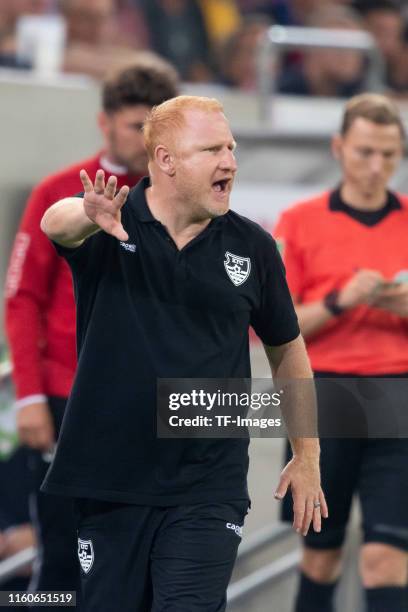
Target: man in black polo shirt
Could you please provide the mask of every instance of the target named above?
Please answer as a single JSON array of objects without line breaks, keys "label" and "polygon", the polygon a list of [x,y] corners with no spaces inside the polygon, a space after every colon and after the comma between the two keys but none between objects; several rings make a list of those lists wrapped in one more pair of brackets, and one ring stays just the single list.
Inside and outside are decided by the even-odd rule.
[{"label": "man in black polo shirt", "polygon": [[[68,198],[49,208],[42,221],[42,227],[72,268],[77,305],[78,369],[55,459],[44,484],[44,491],[78,498],[79,517],[79,549],[86,611],[215,612],[225,610],[225,594],[240,539],[240,532],[249,503],[246,481],[248,462],[247,439],[157,439],[156,434],[156,383],[158,378],[250,378],[248,329],[251,324],[265,344],[272,368],[281,378],[312,376],[274,240],[262,228],[227,209],[237,163],[233,153],[235,143],[219,102],[205,98],[180,96],[155,108],[146,123],[145,133],[150,175],[129,192],[125,186],[116,194],[116,180],[111,176],[105,186],[103,171],[98,171],[94,186],[85,171],[80,172],[85,191],[84,199]],[[317,531],[327,510],[320,483],[317,439],[293,439],[294,458],[283,472],[275,497],[282,498],[290,485],[295,498],[295,529],[306,533],[311,522]],[[246,274],[237,278],[227,272],[228,254],[248,261]]]}]

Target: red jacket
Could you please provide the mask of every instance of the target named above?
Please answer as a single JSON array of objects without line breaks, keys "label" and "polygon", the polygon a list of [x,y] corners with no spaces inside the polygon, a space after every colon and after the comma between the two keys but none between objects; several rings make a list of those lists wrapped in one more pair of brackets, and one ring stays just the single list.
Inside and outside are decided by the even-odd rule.
[{"label": "red jacket", "polygon": [[[70,391],[76,366],[75,331],[75,310],[71,274],[65,260],[58,256],[54,247],[40,228],[40,221],[45,211],[54,203],[62,198],[75,195],[83,190],[79,175],[80,168],[85,168],[93,181],[97,168],[104,167],[106,179],[111,175],[102,158],[98,155],[63,170],[44,179],[33,191],[29,199],[16,236],[7,275],[5,295],[6,299],[5,317],[6,329],[13,365],[13,376],[18,400],[30,396],[54,396],[67,397]],[[140,177],[116,174],[119,187],[125,184],[134,185]]]}]

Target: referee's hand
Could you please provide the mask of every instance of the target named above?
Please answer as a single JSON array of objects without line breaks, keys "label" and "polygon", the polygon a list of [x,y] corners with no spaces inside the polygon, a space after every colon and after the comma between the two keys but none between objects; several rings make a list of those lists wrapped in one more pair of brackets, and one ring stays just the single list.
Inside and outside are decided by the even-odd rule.
[{"label": "referee's hand", "polygon": [[111,175],[105,186],[105,174],[103,170],[99,169],[96,174],[94,185],[86,172],[83,168],[80,172],[80,176],[84,189],[84,210],[89,219],[107,233],[122,241],[127,241],[129,237],[121,222],[121,209],[125,203],[129,192],[129,186],[123,186],[116,194],[117,182],[117,178]]},{"label": "referee's hand", "polygon": [[321,518],[328,518],[328,509],[324,494],[320,484],[320,474],[319,461],[318,457],[308,457],[294,456],[282,471],[278,487],[275,493],[275,499],[283,499],[290,487],[292,493],[294,517],[293,526],[296,531],[304,536],[307,535],[311,523],[315,532],[321,532]]}]

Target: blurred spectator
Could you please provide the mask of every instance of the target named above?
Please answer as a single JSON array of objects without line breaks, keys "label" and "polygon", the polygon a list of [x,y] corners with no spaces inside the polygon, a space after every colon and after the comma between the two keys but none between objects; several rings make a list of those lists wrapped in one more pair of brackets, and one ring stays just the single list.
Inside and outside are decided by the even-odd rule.
[{"label": "blurred spectator", "polygon": [[53,0],[0,0],[0,23],[6,25],[12,29],[15,28],[18,18],[22,15],[30,14],[33,15],[46,13],[53,9],[54,5]]},{"label": "blurred spectator", "polygon": [[245,18],[241,26],[226,42],[221,50],[219,62],[221,82],[226,85],[242,89],[250,92],[256,88],[256,58],[259,41],[271,24],[267,17],[261,15],[257,16],[253,16]]},{"label": "blurred spectator", "polygon": [[118,29],[122,40],[139,49],[145,49],[149,47],[149,38],[146,24],[140,9],[134,1],[135,0],[115,0],[117,9],[117,19]]},{"label": "blurred spectator", "polygon": [[254,15],[265,15],[277,22],[286,25],[289,23],[290,8],[286,0],[236,0],[243,16]]},{"label": "blurred spectator", "polygon": [[[279,80],[278,88],[281,93],[299,95],[330,96],[347,97],[358,93],[363,88],[364,66],[364,58],[361,52],[329,49],[321,50],[316,49],[305,52],[300,66],[293,66],[284,71]],[[363,27],[359,16],[351,8],[339,6],[333,4],[325,7],[312,14],[306,25],[312,27],[351,30],[359,30]]]},{"label": "blurred spectator", "polygon": [[[323,8],[328,4],[327,0],[237,0],[239,7],[244,15],[249,14],[265,14],[271,18],[276,22],[283,25],[295,25],[302,26],[307,24],[310,14],[319,9]],[[336,5],[345,4],[343,5],[351,4],[351,0],[337,0]]]},{"label": "blurred spectator", "polygon": [[125,61],[133,61],[136,39],[132,48],[129,42],[123,39],[120,34],[117,6],[114,0],[59,0],[59,6],[61,13],[65,18],[67,26],[67,44],[64,65],[64,72],[83,73],[98,79],[102,79],[107,70],[114,69]]},{"label": "blurred spectator", "polygon": [[235,0],[200,0],[200,7],[205,21],[207,32],[212,44],[218,45],[223,42],[237,30],[241,24],[241,16]]},{"label": "blurred spectator", "polygon": [[29,62],[22,60],[17,57],[16,25],[19,17],[23,15],[37,15],[46,13],[53,8],[53,0],[0,0],[0,67],[6,67],[27,69],[31,67]]},{"label": "blurred spectator", "polygon": [[[287,0],[286,4],[288,5],[290,17],[292,24],[290,25],[302,25],[306,26],[310,25],[310,19],[312,14],[316,14],[320,11],[324,10],[331,3],[326,0]],[[351,4],[351,0],[336,0],[333,6],[349,5]]]},{"label": "blurred spectator", "polygon": [[408,70],[406,62],[407,44],[404,38],[405,28],[405,24],[402,10],[399,5],[391,0],[358,0],[354,3],[357,9],[363,17],[365,27],[374,37],[384,57],[386,64],[386,73],[387,85],[393,90],[399,92],[408,92]]},{"label": "blurred spectator", "polygon": [[19,69],[30,69],[32,64],[28,61],[17,58],[16,49],[15,30],[7,26],[0,22],[0,67]]},{"label": "blurred spectator", "polygon": [[153,50],[173,63],[178,70],[184,80],[193,81],[209,81],[212,77],[212,71],[210,67],[210,53],[208,36],[204,19],[198,0],[138,0],[138,5],[141,9],[149,31],[150,43]]},{"label": "blurred spectator", "polygon": [[59,0],[59,7],[62,14],[65,18],[67,23],[67,28],[68,40],[83,43],[98,45],[110,43],[117,43],[119,38],[118,24],[116,20],[117,16],[117,3],[113,0]]}]

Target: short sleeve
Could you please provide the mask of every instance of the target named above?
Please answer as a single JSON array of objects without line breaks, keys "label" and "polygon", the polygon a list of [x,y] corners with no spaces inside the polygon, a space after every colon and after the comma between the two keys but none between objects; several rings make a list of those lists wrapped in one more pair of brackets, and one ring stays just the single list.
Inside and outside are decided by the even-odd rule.
[{"label": "short sleeve", "polygon": [[258,308],[252,313],[251,324],[257,334],[264,344],[271,346],[278,346],[294,340],[300,332],[296,314],[286,280],[285,269],[274,240],[270,238],[264,248],[261,265],[265,268],[262,281],[261,296]]},{"label": "short sleeve", "polygon": [[101,230],[86,239],[80,246],[73,248],[69,248],[56,243],[52,242],[58,254],[66,260],[71,270],[73,277],[75,286],[78,281],[81,281],[93,284],[99,278],[107,264],[111,250],[112,243],[116,240]]},{"label": "short sleeve", "polygon": [[289,214],[284,212],[279,219],[275,227],[273,234],[276,240],[279,251],[285,265],[287,282],[291,293],[295,301],[301,301],[301,297],[303,292],[304,267],[302,253],[297,238],[297,230],[294,226],[293,219]]},{"label": "short sleeve", "polygon": [[85,256],[90,249],[92,245],[92,239],[94,235],[87,238],[80,246],[73,248],[66,247],[59,244],[51,240],[51,241],[57,252],[60,256],[67,260],[68,264],[72,261],[78,260]]}]

